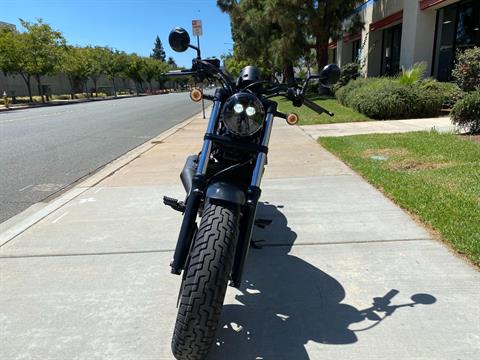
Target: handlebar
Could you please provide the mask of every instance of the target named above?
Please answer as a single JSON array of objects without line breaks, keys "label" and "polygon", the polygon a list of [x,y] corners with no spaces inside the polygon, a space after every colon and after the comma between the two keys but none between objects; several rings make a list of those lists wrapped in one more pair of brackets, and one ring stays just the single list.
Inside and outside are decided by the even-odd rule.
[{"label": "handlebar", "polygon": [[[189,76],[195,76],[201,81],[209,78],[213,78],[221,81],[222,85],[233,94],[239,90],[248,91],[255,88],[258,93],[264,94],[268,98],[275,96],[283,96],[292,101],[294,106],[299,107],[303,105],[320,114],[325,113],[330,116],[334,116],[334,114],[306,97],[305,94],[309,81],[313,79],[318,79],[322,82],[322,77],[318,75],[312,75],[308,77],[301,88],[297,86],[289,86],[285,84],[274,84],[264,81],[260,81],[250,84],[242,89],[238,89],[236,85],[230,77],[215,65],[208,61],[200,59],[193,59],[191,69],[177,70],[166,73],[166,76],[172,77]],[[266,85],[275,85],[267,89],[262,87]]]}]

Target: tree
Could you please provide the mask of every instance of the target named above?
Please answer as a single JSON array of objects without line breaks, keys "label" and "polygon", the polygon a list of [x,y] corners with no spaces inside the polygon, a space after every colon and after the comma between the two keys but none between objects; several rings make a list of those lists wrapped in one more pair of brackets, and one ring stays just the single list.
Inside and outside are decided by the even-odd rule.
[{"label": "tree", "polygon": [[144,72],[145,68],[145,60],[136,54],[134,53],[127,56],[127,64],[124,72],[127,77],[133,80],[135,84],[137,97],[139,93],[143,88],[143,78],[142,76]]},{"label": "tree", "polygon": [[40,18],[36,23],[32,23],[19,19],[22,25],[27,31],[21,36],[23,42],[22,53],[24,60],[22,63],[22,72],[33,77],[37,80],[38,90],[43,102],[45,101],[43,95],[41,83],[41,77],[47,75],[52,75],[59,71],[66,44],[65,40],[60,32],[52,29],[49,25],[44,23]]},{"label": "tree", "polygon": [[[309,46],[314,49],[316,53],[316,59],[317,67],[319,72],[328,62],[328,46],[330,38],[336,39],[340,37],[344,32],[349,33],[355,33],[363,28],[363,24],[358,15],[351,16],[353,11],[358,4],[358,0],[306,0],[306,25],[309,36],[313,39],[313,43]],[[344,20],[351,15],[347,28],[344,27]]]},{"label": "tree", "polygon": [[112,81],[114,95],[116,98],[117,94],[115,80],[122,74],[124,73],[127,68],[128,64],[128,56],[125,52],[110,48],[106,47],[102,49],[103,53],[101,57],[103,73]]},{"label": "tree", "polygon": [[302,7],[305,1],[297,0],[243,0],[239,2],[232,0],[218,0],[217,3],[219,7],[230,15],[232,28],[232,36],[235,42],[234,51],[234,58],[245,60],[254,60],[254,64],[268,70],[268,75],[272,76],[277,71],[283,72],[285,81],[289,83],[294,82],[294,74],[293,67],[303,53],[306,46],[306,36],[302,22],[304,18]]},{"label": "tree", "polygon": [[168,79],[165,75],[165,73],[169,71],[170,67],[167,63],[163,62],[157,62],[157,69],[154,75],[154,79],[158,82],[160,90],[161,89],[163,89],[165,84],[166,83]]},{"label": "tree", "polygon": [[243,59],[249,58],[256,60],[257,65],[262,65],[275,71],[280,68],[288,82],[293,77],[293,67],[301,57],[308,53],[308,48],[313,48],[315,52],[315,59],[319,72],[328,61],[328,45],[330,37],[335,39],[344,32],[357,32],[362,26],[359,16],[350,16],[349,29],[344,28],[344,20],[351,15],[358,1],[356,0],[217,0],[217,4],[221,10],[228,13],[231,19],[232,35],[235,42],[234,53]]},{"label": "tree", "polygon": [[162,61],[164,62],[166,59],[166,55],[161,41],[158,35],[157,36],[155,40],[154,47],[152,51],[151,58]]},{"label": "tree", "polygon": [[102,64],[105,63],[104,57],[107,55],[104,48],[96,46],[97,47],[89,47],[91,46],[84,48],[84,53],[85,51],[88,64],[88,76],[92,81],[94,85],[95,96],[98,97],[97,83],[99,79],[102,74],[103,70]]},{"label": "tree", "polygon": [[174,69],[178,68],[177,64],[176,63],[172,57],[168,57],[167,62],[167,63],[170,67]]},{"label": "tree", "polygon": [[90,66],[89,52],[88,49],[70,46],[69,45],[66,49],[62,62],[61,68],[62,72],[66,75],[69,81],[71,90],[71,98],[73,99],[77,90],[85,84],[88,79],[90,72],[91,67]]},{"label": "tree", "polygon": [[153,91],[153,87],[152,82],[154,79],[158,81],[160,87],[165,83],[166,79],[164,75],[168,70],[169,66],[164,62],[151,58],[144,58],[144,65],[142,73],[142,76],[146,82],[148,82],[151,92]]},{"label": "tree", "polygon": [[23,55],[25,52],[26,43],[24,34],[15,32],[9,29],[2,29],[0,32],[0,68],[4,73],[5,75],[12,74],[19,74],[25,82],[28,91],[30,102],[33,102],[31,87],[31,75],[25,71],[25,61],[26,59]]}]

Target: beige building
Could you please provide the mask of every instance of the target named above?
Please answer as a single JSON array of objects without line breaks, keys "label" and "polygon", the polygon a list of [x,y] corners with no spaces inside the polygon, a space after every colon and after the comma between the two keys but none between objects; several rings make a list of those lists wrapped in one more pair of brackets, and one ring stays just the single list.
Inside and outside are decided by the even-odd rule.
[{"label": "beige building", "polygon": [[480,45],[480,0],[369,0],[358,6],[354,12],[361,17],[365,24],[364,29],[358,34],[345,34],[340,41],[330,43],[332,60],[341,66],[359,59],[364,66],[363,71],[368,76],[393,75],[399,72],[402,67],[408,68],[418,62],[426,62],[428,74],[442,81],[449,81],[456,53],[460,50]]}]

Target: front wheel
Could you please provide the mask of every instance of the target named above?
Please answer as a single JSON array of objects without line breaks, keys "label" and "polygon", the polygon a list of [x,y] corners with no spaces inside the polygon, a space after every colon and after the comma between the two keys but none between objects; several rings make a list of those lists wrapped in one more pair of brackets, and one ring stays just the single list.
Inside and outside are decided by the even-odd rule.
[{"label": "front wheel", "polygon": [[205,207],[199,228],[195,237],[191,251],[190,259],[181,291],[179,307],[172,342],[172,351],[177,360],[200,360],[205,358],[213,342],[222,308],[227,285],[232,267],[238,233],[239,221],[239,209],[238,205],[213,200],[209,200]]}]

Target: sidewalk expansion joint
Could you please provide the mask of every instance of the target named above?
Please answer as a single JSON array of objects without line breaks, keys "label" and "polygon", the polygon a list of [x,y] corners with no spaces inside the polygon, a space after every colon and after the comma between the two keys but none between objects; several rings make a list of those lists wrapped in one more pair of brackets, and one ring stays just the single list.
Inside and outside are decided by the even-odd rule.
[{"label": "sidewalk expansion joint", "polygon": [[174,249],[153,249],[149,250],[127,251],[100,252],[90,253],[74,253],[52,254],[37,254],[15,255],[10,255],[0,256],[0,260],[3,259],[11,259],[34,258],[40,258],[63,257],[97,256],[114,255],[119,255],[140,254],[159,253],[163,253],[174,252]]},{"label": "sidewalk expansion joint", "polygon": [[350,241],[343,241],[321,242],[322,243],[314,242],[297,243],[292,244],[278,243],[272,243],[262,244],[260,248],[275,247],[290,247],[313,246],[338,245],[366,244],[375,243],[373,244],[382,243],[395,243],[408,242],[429,241],[433,241],[428,238],[412,238],[410,239],[401,239],[379,240],[372,240]]},{"label": "sidewalk expansion joint", "polygon": [[[8,255],[0,256],[0,259],[17,259],[40,258],[60,257],[95,256],[118,255],[130,255],[141,254],[174,252],[174,249],[152,249],[148,250],[128,251],[97,252],[93,253],[74,253],[52,254],[36,254],[14,255]],[[404,239],[382,240],[353,241],[327,242],[318,243],[310,242],[294,244],[274,243],[261,245],[262,248],[289,247],[319,246],[334,245],[343,245],[379,243],[395,243],[408,242],[429,241],[433,240],[426,238],[414,238],[412,239]]]}]

